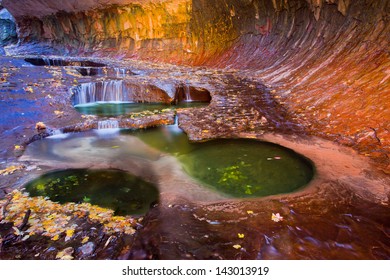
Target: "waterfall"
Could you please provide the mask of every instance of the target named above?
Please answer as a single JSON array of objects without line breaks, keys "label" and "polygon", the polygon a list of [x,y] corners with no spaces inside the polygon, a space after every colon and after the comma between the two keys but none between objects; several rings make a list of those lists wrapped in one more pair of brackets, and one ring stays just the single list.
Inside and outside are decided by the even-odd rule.
[{"label": "waterfall", "polygon": [[67,133],[63,133],[63,131],[59,129],[54,129],[56,130],[53,130],[51,134],[48,138],[53,139],[64,139],[66,138],[71,134]]},{"label": "waterfall", "polygon": [[124,78],[126,75],[126,69],[122,68],[114,68],[115,74],[117,78]]},{"label": "waterfall", "polygon": [[187,84],[186,86],[184,86],[185,97],[185,101],[187,102],[191,102],[192,100],[190,92],[190,88]]},{"label": "waterfall", "polygon": [[182,129],[179,126],[178,115],[176,114],[174,118],[174,124],[170,125],[167,126],[167,128],[170,132],[174,134],[178,134],[183,133]]},{"label": "waterfall", "polygon": [[42,58],[45,64],[46,65],[50,66],[51,64],[51,59],[47,58]]},{"label": "waterfall", "polygon": [[84,67],[84,69],[86,72],[86,76],[91,76],[91,67]]},{"label": "waterfall", "polygon": [[53,59],[45,57],[41,59],[44,61],[45,65],[52,66],[65,66],[65,62],[63,60],[57,59]]},{"label": "waterfall", "polygon": [[76,105],[89,103],[102,102],[125,102],[129,100],[126,88],[124,85],[122,80],[113,80],[111,81],[84,83],[74,89],[75,94],[74,99],[74,104]]},{"label": "waterfall", "polygon": [[98,130],[105,129],[119,129],[119,122],[116,120],[104,120],[102,121],[98,121]]}]

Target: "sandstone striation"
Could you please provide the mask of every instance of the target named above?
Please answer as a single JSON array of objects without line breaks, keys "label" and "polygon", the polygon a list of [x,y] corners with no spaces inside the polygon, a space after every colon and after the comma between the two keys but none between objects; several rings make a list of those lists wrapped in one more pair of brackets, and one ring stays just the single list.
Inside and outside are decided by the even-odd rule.
[{"label": "sandstone striation", "polygon": [[107,55],[190,65],[204,65],[214,67],[244,69],[252,79],[261,80],[271,87],[275,98],[287,106],[307,131],[352,147],[373,158],[385,166],[389,165],[390,139],[389,124],[390,114],[390,90],[389,25],[390,1],[346,0],[191,0],[113,0],[109,1],[95,0],[81,1],[67,0],[59,2],[48,0],[4,0],[2,4],[14,15],[18,24],[18,32],[23,43],[34,42],[46,42],[68,54],[103,56]]}]

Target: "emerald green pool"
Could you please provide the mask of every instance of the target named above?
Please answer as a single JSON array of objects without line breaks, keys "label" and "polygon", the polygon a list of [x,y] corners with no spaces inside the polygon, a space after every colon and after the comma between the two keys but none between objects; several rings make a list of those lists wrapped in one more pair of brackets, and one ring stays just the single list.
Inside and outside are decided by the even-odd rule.
[{"label": "emerald green pool", "polygon": [[81,203],[84,202],[89,203],[114,210],[116,215],[138,215],[146,213],[149,209],[151,204],[157,201],[159,197],[158,189],[154,185],[128,173],[118,170],[113,170],[68,169],[45,174],[37,179],[28,183],[25,187],[31,196],[41,196],[48,197],[53,201],[62,203],[71,202]]},{"label": "emerald green pool", "polygon": [[112,117],[146,111],[160,111],[164,109],[187,108],[205,107],[210,103],[204,102],[182,102],[176,105],[172,105],[161,103],[143,103],[121,102],[96,102],[94,103],[88,103],[75,105],[74,107],[79,113],[87,115],[94,115],[108,117]]},{"label": "emerald green pool", "polygon": [[167,153],[174,155],[180,162],[187,173],[201,182],[206,186],[215,190],[234,197],[259,197],[295,191],[308,183],[314,175],[314,170],[311,161],[289,149],[272,143],[249,139],[220,139],[197,143],[190,143],[185,133],[175,126],[169,126],[153,129],[122,132],[134,135],[150,146]]},{"label": "emerald green pool", "polygon": [[196,148],[190,152],[179,156],[179,159],[182,164],[184,169],[188,174],[216,190],[235,197],[260,197],[283,193],[288,193],[296,190],[307,184],[313,178],[313,167],[309,160],[286,148],[271,143],[252,140],[238,139],[234,140],[215,140],[208,142],[198,144]]},{"label": "emerald green pool", "polygon": [[[176,158],[176,167],[171,168],[182,170],[183,176],[191,177],[201,186],[226,197],[251,198],[293,192],[307,185],[314,175],[314,168],[310,160],[291,150],[275,144],[251,139],[219,139],[198,143],[191,143],[185,133],[176,124],[143,130],[120,130],[118,134],[104,135],[97,130],[84,133],[69,134],[64,138],[49,138],[34,142],[28,146],[25,154],[29,160],[38,159],[45,161],[53,160],[71,164],[75,162],[91,165],[105,162],[110,165],[114,162],[121,166],[137,165],[146,168],[137,175],[142,177],[144,172],[153,172],[164,167],[165,161],[158,160],[165,155]],[[31,183],[28,187],[32,195],[44,195],[61,202],[71,201],[80,202],[86,197],[92,203],[111,208],[120,213],[140,213],[146,210],[149,204],[158,198],[158,191],[153,185],[129,174],[117,171],[72,170],[51,173]],[[182,189],[186,186],[165,186],[167,190]],[[69,178],[76,180],[73,185]],[[174,172],[167,176],[177,176]]]}]

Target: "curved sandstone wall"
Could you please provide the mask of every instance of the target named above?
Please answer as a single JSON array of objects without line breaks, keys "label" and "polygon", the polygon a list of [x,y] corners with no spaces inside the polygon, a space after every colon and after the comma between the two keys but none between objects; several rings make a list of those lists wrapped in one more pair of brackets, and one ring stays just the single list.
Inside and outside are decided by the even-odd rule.
[{"label": "curved sandstone wall", "polygon": [[86,1],[66,0],[61,1],[47,0],[3,0],[3,4],[16,18],[21,42],[48,42],[73,54],[105,55],[111,54],[155,61],[194,65],[205,65],[215,67],[245,69],[251,77],[262,80],[271,87],[275,98],[284,104],[296,116],[296,120],[305,126],[308,132],[328,138],[353,147],[388,167],[390,147],[390,44],[390,0],[375,1],[371,0],[140,0],[90,0]]}]

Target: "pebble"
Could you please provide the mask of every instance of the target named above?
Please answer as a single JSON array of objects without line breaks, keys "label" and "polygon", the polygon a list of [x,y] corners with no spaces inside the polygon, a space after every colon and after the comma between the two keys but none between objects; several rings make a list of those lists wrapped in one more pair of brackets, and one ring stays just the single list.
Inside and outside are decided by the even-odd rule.
[{"label": "pebble", "polygon": [[90,255],[94,252],[95,246],[96,245],[92,242],[89,242],[87,243],[82,246],[78,248],[79,252],[81,252],[82,256],[86,256]]}]

